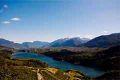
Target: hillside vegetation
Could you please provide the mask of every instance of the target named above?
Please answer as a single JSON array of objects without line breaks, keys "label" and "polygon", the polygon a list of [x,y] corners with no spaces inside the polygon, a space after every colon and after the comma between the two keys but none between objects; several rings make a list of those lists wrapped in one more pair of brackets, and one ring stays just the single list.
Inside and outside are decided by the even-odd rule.
[{"label": "hillside vegetation", "polygon": [[68,71],[64,71],[59,69],[47,67],[49,66],[47,64],[36,60],[28,59],[11,59],[11,55],[13,50],[12,48],[0,47],[0,80],[81,80],[79,79],[83,80],[87,80],[91,79],[87,77],[83,74],[77,71],[70,70]]},{"label": "hillside vegetation", "polygon": [[[78,48],[53,48],[42,50],[43,49],[38,50],[40,49],[30,50],[34,52],[34,51],[40,54],[43,54],[51,57],[57,60],[66,61],[67,61],[74,64],[82,65],[96,68],[100,69],[104,71],[105,71],[107,72],[103,75],[95,79],[98,79],[105,78],[105,80],[107,80],[111,78],[113,80],[120,79],[119,75],[120,77],[120,46],[112,46],[114,47],[106,48],[85,48],[84,46],[84,50],[82,47],[81,51],[79,48],[79,50],[75,50]],[[119,74],[116,74],[117,73]]]}]

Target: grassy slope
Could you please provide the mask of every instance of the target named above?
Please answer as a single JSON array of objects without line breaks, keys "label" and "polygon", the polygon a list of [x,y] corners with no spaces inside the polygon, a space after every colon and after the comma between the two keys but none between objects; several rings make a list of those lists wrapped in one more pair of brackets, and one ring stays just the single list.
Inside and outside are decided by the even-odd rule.
[{"label": "grassy slope", "polygon": [[[0,48],[0,80],[37,80],[37,76],[35,71],[34,73],[30,68],[25,67],[26,65],[31,66],[35,66],[33,65],[37,62],[36,61],[32,61],[28,60],[24,62],[24,59],[23,61],[21,60],[12,60],[10,59],[11,53],[12,53],[10,49],[8,51],[8,48]],[[40,64],[37,65],[41,66],[41,62]]]},{"label": "grassy slope", "polygon": [[53,68],[49,68],[47,64],[36,60],[26,59],[10,59],[12,52],[13,49],[8,48],[4,47],[0,47],[0,80],[37,80],[37,69],[39,69],[39,73],[43,76],[44,80],[77,80],[77,78],[80,79],[85,80],[89,78],[87,78],[82,74],[75,71],[73,71],[73,75],[70,74],[69,71],[65,72],[67,71],[63,71],[59,69]]}]

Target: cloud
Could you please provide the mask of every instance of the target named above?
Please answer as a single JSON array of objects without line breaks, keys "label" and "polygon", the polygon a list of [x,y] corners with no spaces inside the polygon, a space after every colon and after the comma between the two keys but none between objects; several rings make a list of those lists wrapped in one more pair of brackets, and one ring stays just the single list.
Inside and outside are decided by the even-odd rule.
[{"label": "cloud", "polygon": [[4,21],[1,23],[6,24],[10,24],[12,22],[8,21]]},{"label": "cloud", "polygon": [[0,13],[3,13],[8,7],[7,3],[6,5],[5,3],[0,10]]},{"label": "cloud", "polygon": [[8,8],[8,5],[4,4],[6,5],[3,5],[3,8]]},{"label": "cloud", "polygon": [[21,19],[17,17],[13,17],[15,18],[11,18],[10,20],[15,21],[19,21]]},{"label": "cloud", "polygon": [[15,18],[12,18],[2,22],[4,24],[9,24],[16,21],[20,21],[21,19],[17,17],[13,17]]}]

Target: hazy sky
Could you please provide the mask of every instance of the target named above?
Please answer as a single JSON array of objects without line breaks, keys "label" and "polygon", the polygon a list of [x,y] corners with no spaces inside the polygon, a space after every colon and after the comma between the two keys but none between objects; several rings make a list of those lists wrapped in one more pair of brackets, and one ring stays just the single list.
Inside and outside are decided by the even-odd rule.
[{"label": "hazy sky", "polygon": [[107,34],[120,32],[120,0],[0,0],[0,37],[13,41],[17,42],[32,41],[36,40],[45,41],[51,41],[55,40],[59,38],[70,37],[79,37],[77,36],[84,37],[88,37],[90,38],[104,34]]}]

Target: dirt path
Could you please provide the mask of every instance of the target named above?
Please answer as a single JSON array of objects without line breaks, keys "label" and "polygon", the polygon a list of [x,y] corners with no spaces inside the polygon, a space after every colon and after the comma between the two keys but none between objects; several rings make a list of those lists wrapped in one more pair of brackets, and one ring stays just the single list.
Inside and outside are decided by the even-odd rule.
[{"label": "dirt path", "polygon": [[39,72],[39,69],[37,69],[37,72],[38,80],[44,80],[42,76]]},{"label": "dirt path", "polygon": [[35,70],[33,67],[29,67],[25,66],[26,68],[33,69],[32,71],[37,73],[37,76],[38,80],[44,80],[43,76],[39,73],[40,70],[39,69]]}]

